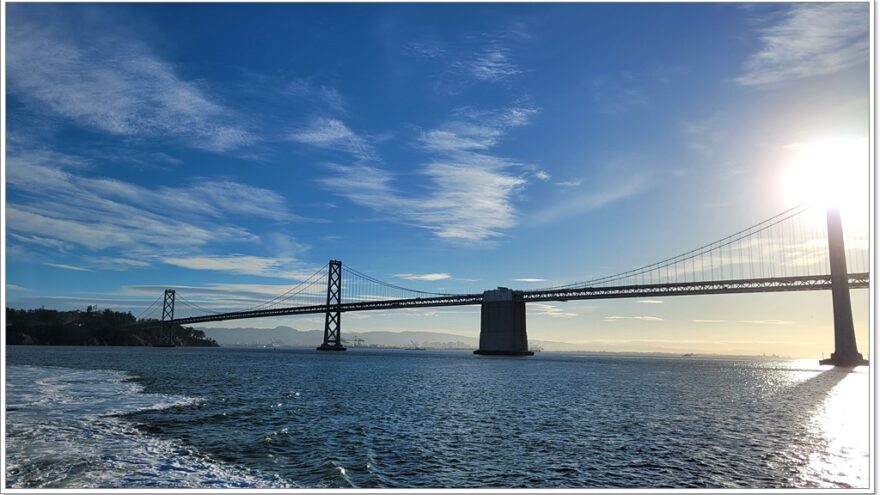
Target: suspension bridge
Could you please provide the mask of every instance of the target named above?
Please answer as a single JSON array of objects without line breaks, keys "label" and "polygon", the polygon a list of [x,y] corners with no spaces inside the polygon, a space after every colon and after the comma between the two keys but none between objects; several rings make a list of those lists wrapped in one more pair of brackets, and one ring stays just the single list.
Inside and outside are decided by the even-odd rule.
[{"label": "suspension bridge", "polygon": [[[346,312],[471,305],[481,305],[481,328],[478,354],[499,355],[530,355],[526,330],[526,303],[594,299],[823,290],[831,290],[834,319],[834,352],[822,364],[849,366],[866,364],[856,345],[850,299],[850,289],[868,288],[870,279],[869,236],[867,225],[844,231],[839,211],[831,209],[817,215],[815,207],[799,205],[719,240],[664,260],[611,275],[578,282],[532,290],[513,290],[503,287],[478,293],[454,294],[416,290],[383,281],[333,260],[300,283],[270,300],[240,310],[218,310],[204,307],[208,303],[191,301],[178,289],[167,289],[138,317],[140,325],[187,325],[206,322],[291,315],[324,314],[324,340],[317,350],[342,351],[342,314]],[[161,320],[143,317],[158,309],[161,301]]]}]

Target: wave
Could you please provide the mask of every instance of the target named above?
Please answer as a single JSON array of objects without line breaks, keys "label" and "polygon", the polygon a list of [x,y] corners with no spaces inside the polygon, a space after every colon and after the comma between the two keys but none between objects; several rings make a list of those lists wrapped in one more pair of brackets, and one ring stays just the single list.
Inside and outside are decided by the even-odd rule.
[{"label": "wave", "polygon": [[6,366],[6,477],[9,488],[258,488],[287,487],[292,485],[277,476],[220,462],[174,441],[146,434],[119,415],[148,410],[162,410],[199,404],[200,398],[147,393],[125,373],[108,370],[89,370],[28,366]]}]

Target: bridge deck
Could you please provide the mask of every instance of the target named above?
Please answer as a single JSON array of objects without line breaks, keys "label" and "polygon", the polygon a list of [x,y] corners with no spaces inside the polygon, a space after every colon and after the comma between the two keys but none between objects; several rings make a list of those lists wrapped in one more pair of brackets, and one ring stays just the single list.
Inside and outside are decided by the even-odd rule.
[{"label": "bridge deck", "polygon": [[[678,283],[603,287],[569,288],[534,291],[523,291],[523,300],[528,302],[563,301],[575,300],[638,297],[774,292],[820,290],[831,290],[831,275],[807,276]],[[331,308],[342,312],[468,305],[481,304],[483,297],[481,293],[432,297],[345,303]],[[233,312],[169,320],[165,323],[184,325],[205,322],[244,319],[275,316],[324,313],[328,309],[326,305],[312,305],[251,311]],[[855,273],[849,275],[849,288],[865,288],[869,286],[869,273]],[[151,321],[142,324],[156,325],[164,322]]]}]

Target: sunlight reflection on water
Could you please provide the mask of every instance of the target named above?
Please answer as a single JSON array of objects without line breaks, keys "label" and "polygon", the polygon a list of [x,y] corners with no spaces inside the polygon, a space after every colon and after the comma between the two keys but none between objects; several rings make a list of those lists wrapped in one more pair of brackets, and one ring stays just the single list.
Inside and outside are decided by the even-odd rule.
[{"label": "sunlight reflection on water", "polygon": [[866,433],[865,425],[870,423],[869,392],[869,370],[863,366],[850,371],[843,369],[829,370],[822,373],[839,373],[844,375],[828,394],[811,419],[810,425],[823,440],[824,448],[818,449],[811,454],[805,477],[822,487],[848,485],[852,487],[868,487],[870,462],[869,453],[870,435]]}]

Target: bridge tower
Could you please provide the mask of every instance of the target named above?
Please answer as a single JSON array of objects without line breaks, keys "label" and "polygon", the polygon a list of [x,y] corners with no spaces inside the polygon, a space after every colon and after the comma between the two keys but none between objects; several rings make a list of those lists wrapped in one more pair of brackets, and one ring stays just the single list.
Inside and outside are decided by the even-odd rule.
[{"label": "bridge tower", "polygon": [[166,289],[164,293],[164,298],[162,314],[162,322],[169,322],[162,325],[162,336],[161,338],[163,345],[174,345],[172,325],[170,321],[174,319],[174,311],[176,291],[172,289]]},{"label": "bridge tower", "polygon": [[325,319],[324,338],[323,344],[316,349],[320,351],[345,351],[346,349],[341,342],[341,315],[340,306],[342,302],[342,262],[338,260],[330,260],[328,267],[328,280]]},{"label": "bridge tower", "polygon": [[868,363],[858,351],[855,337],[850,296],[849,281],[840,213],[838,209],[828,208],[826,215],[832,294],[832,298],[834,321],[834,333],[835,349],[830,358],[821,360],[821,365],[848,366],[868,365]]},{"label": "bridge tower", "polygon": [[484,292],[481,307],[481,327],[479,348],[473,354],[525,356],[534,354],[528,347],[528,342],[526,330],[526,310],[521,291],[515,291],[500,287],[496,290],[489,290]]}]

